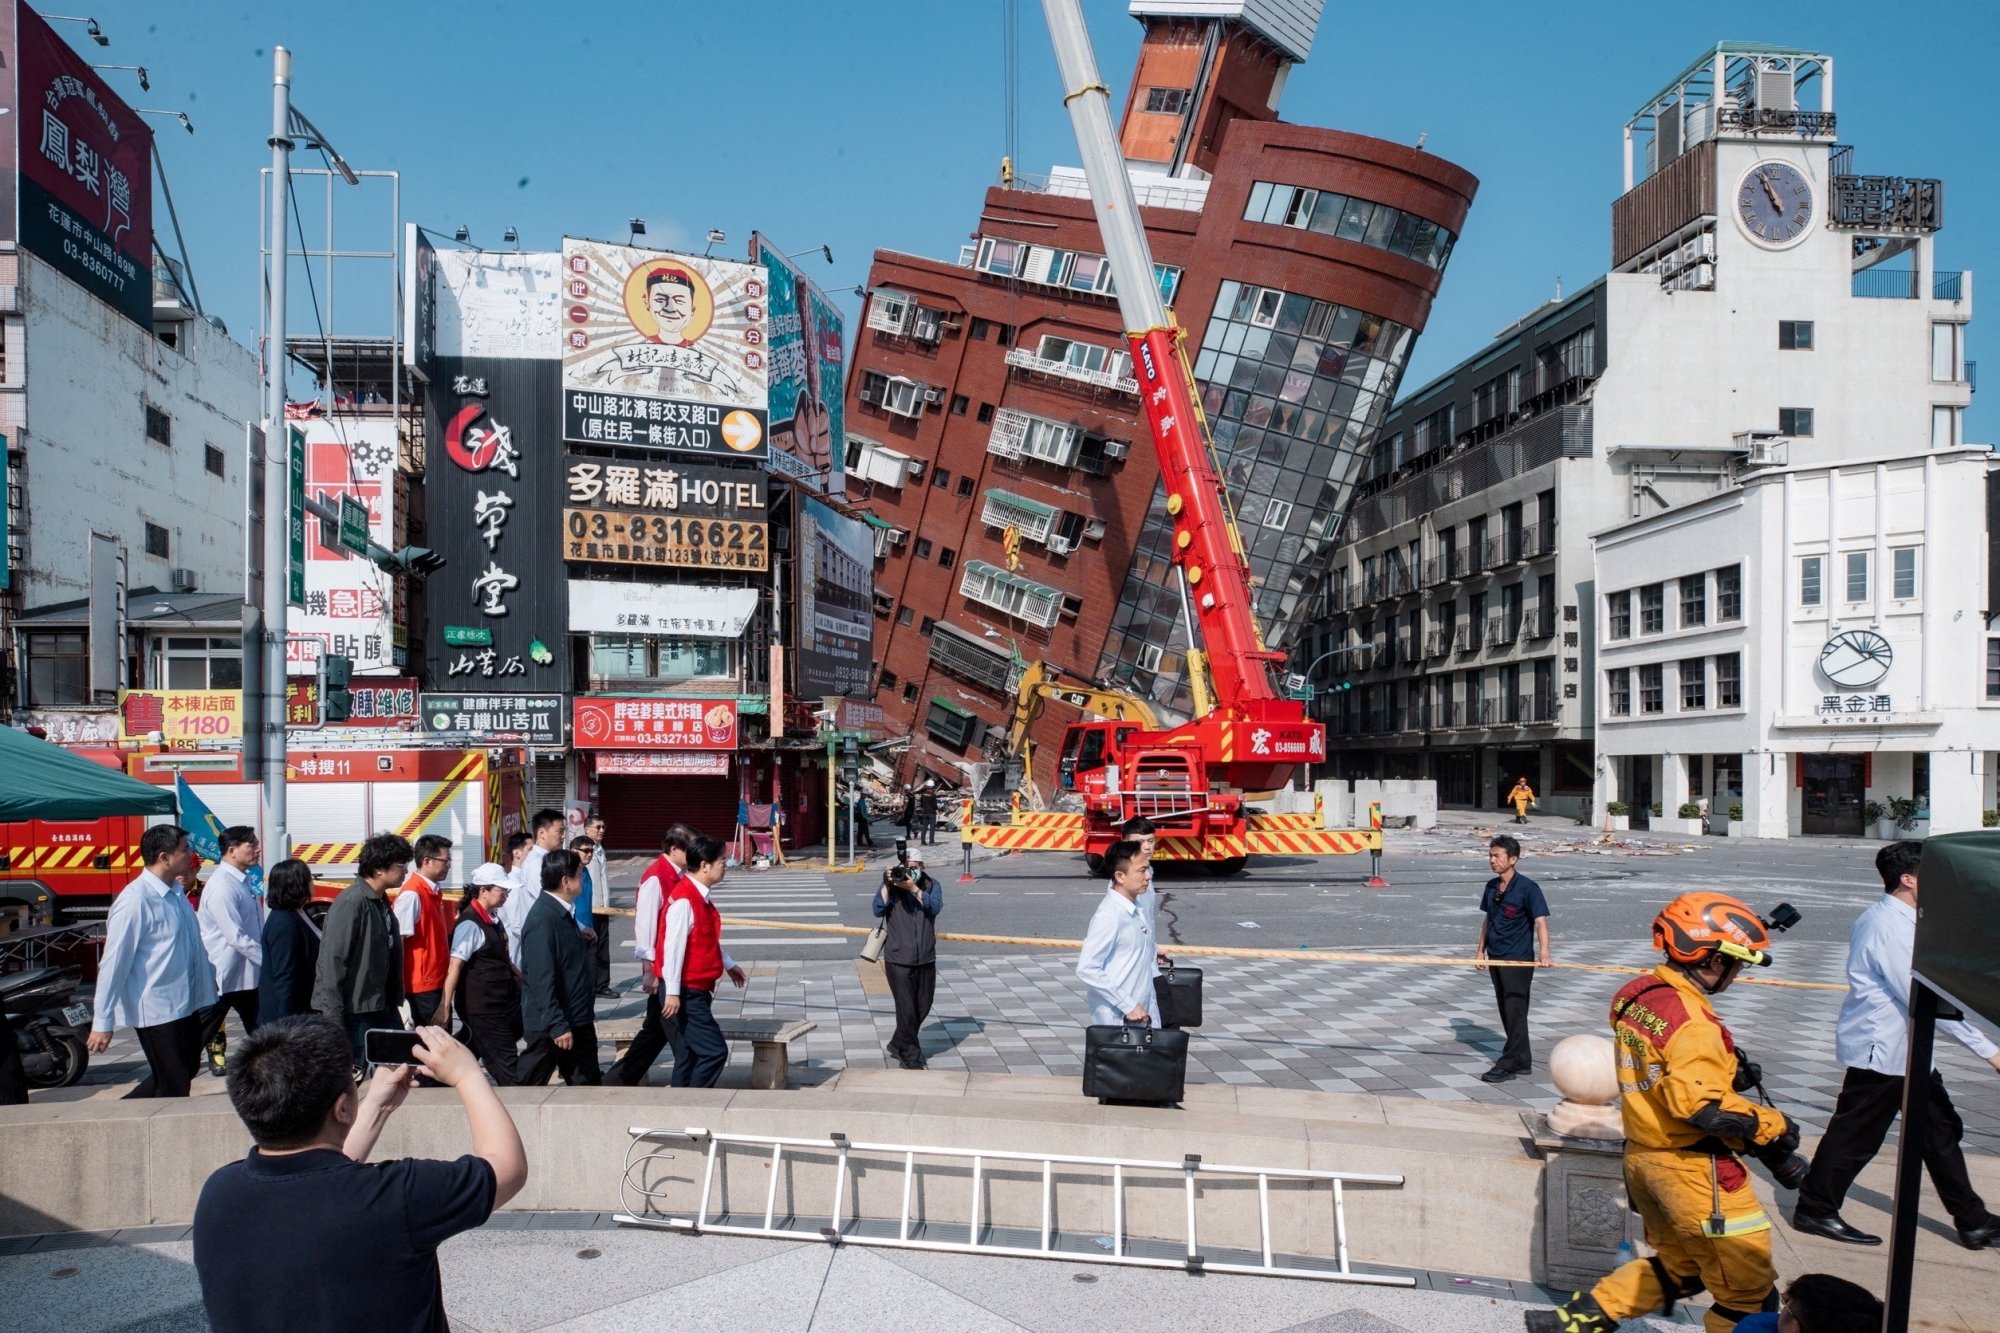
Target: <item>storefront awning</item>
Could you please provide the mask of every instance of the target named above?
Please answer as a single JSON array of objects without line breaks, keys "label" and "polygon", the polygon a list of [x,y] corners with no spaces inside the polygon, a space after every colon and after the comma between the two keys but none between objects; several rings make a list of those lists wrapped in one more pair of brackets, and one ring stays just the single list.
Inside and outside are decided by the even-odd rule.
[{"label": "storefront awning", "polygon": [[1037,517],[1052,518],[1059,512],[1055,507],[1002,489],[990,488],[985,493],[989,499],[1007,507],[1018,510]]},{"label": "storefront awning", "polygon": [[942,697],[933,696],[931,700],[932,704],[962,718],[973,719],[977,716],[970,710]]},{"label": "storefront awning", "polygon": [[863,512],[860,516],[869,524],[877,528],[893,530],[894,525],[878,517],[872,513]]}]

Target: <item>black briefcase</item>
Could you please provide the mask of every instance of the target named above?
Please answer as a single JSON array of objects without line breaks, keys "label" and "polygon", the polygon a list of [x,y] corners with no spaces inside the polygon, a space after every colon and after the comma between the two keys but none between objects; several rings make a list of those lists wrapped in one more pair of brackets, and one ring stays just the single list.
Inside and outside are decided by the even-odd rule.
[{"label": "black briefcase", "polygon": [[1186,1032],[1133,1025],[1103,1025],[1087,1027],[1083,1073],[1083,1093],[1101,1100],[1171,1103],[1183,1100],[1188,1040]]},{"label": "black briefcase", "polygon": [[1203,1020],[1202,997],[1202,971],[1197,968],[1170,965],[1153,978],[1161,1027],[1168,1029],[1183,1029],[1200,1028]]}]

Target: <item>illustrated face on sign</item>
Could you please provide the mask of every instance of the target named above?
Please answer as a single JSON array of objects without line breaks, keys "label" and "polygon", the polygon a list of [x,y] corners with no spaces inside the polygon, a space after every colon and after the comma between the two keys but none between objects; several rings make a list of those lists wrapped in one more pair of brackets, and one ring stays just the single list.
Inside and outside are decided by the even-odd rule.
[{"label": "illustrated face on sign", "polygon": [[669,344],[683,344],[691,340],[687,337],[694,314],[695,298],[693,280],[681,269],[663,268],[651,272],[646,279],[646,307],[657,327],[652,341]]}]

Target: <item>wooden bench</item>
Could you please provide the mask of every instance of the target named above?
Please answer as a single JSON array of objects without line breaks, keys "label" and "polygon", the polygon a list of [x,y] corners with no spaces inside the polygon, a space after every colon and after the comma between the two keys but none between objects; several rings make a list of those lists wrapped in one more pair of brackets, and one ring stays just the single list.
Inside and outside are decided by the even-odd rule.
[{"label": "wooden bench", "polygon": [[[724,1038],[733,1041],[749,1041],[754,1045],[749,1085],[754,1089],[782,1089],[789,1085],[789,1042],[817,1028],[816,1022],[803,1017],[780,1017],[766,1018],[716,1019]],[[639,1032],[643,1020],[634,1018],[597,1023],[598,1039],[611,1041],[618,1056],[623,1056]]]}]

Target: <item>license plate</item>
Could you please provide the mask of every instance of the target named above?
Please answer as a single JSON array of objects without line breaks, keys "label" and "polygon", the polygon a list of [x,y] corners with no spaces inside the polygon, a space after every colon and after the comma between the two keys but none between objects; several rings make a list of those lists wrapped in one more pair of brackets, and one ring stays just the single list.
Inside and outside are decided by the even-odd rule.
[{"label": "license plate", "polygon": [[73,1027],[79,1027],[88,1023],[92,1015],[91,1005],[85,1004],[75,1004],[64,1007],[63,1016],[66,1023]]}]

